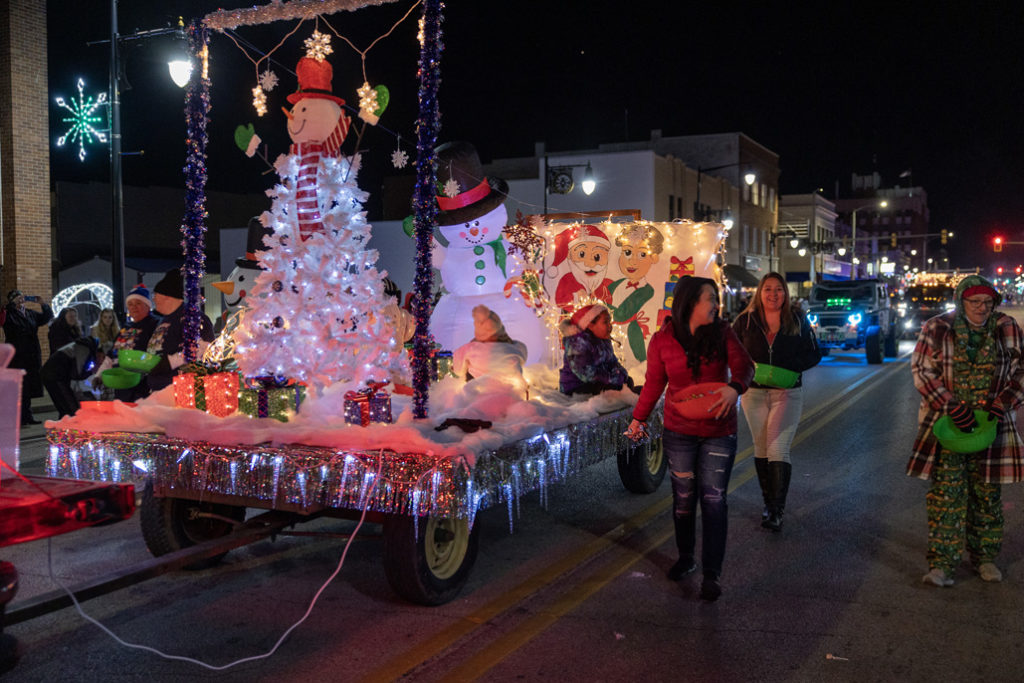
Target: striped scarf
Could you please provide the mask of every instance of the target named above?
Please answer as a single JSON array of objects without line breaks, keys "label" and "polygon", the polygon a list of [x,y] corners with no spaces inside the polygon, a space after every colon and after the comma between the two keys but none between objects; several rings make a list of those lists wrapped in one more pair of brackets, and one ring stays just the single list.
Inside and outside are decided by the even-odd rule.
[{"label": "striped scarf", "polygon": [[300,142],[291,146],[291,153],[299,156],[299,170],[296,183],[296,207],[300,238],[304,241],[314,233],[324,231],[319,209],[317,178],[317,171],[322,157],[337,157],[340,153],[340,147],[347,134],[351,120],[348,116],[342,113],[336,126],[330,135],[322,142]]}]

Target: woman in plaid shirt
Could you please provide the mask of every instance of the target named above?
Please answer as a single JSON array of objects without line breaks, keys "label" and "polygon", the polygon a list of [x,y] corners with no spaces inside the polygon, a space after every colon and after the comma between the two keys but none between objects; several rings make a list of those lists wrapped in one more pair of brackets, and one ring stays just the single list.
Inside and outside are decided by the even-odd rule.
[{"label": "woman in plaid shirt", "polygon": [[[973,569],[986,581],[997,582],[1003,578],[994,562],[1001,548],[1003,525],[1000,485],[1024,480],[1024,452],[1015,419],[1015,409],[1024,402],[1024,364],[1021,357],[1024,346],[1024,334],[1014,319],[994,309],[1002,297],[987,280],[974,274],[963,279],[955,291],[956,311],[933,317],[924,324],[912,356],[913,382],[923,398],[919,411],[920,425],[907,473],[932,480],[927,496],[929,572],[922,578],[926,584],[951,587],[965,540]],[[963,432],[977,427],[973,410],[983,409],[999,419],[996,439],[986,450],[971,454],[955,453],[941,446],[931,428],[946,413]]]}]

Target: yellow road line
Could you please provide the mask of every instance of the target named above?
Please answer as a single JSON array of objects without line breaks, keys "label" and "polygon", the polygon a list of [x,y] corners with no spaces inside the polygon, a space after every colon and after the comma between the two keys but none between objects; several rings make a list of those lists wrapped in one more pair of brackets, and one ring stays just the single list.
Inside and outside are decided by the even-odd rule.
[{"label": "yellow road line", "polygon": [[[655,536],[638,552],[622,548],[619,542],[624,537],[637,531],[659,514],[668,510],[672,502],[669,496],[646,508],[613,529],[553,563],[471,614],[464,617],[365,676],[363,681],[390,681],[398,678],[452,646],[455,642],[531,595],[538,592],[564,574],[605,550],[617,547],[622,556],[607,564],[590,577],[579,582],[549,608],[532,617],[508,634],[488,645],[485,649],[445,675],[445,680],[471,680],[483,674],[513,652],[527,643],[649,553],[672,538],[674,531],[670,529]],[[805,414],[793,445],[798,444],[830,421],[873,387],[877,382],[864,386],[872,377],[880,381],[902,366],[894,364],[879,372],[870,374],[846,387],[831,401],[820,404]],[[731,480],[729,488],[730,493],[752,479],[756,471],[749,469]],[[751,445],[736,455],[736,464],[753,455]],[[820,420],[814,417],[831,407]]]}]

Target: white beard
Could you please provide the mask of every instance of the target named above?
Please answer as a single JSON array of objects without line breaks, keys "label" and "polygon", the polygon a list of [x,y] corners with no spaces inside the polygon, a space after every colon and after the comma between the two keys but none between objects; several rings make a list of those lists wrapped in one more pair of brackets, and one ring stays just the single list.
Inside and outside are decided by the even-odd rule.
[{"label": "white beard", "polygon": [[592,276],[588,276],[582,268],[574,261],[569,260],[570,270],[580,284],[582,284],[586,291],[591,294],[602,284],[607,267],[598,270],[596,274]]}]

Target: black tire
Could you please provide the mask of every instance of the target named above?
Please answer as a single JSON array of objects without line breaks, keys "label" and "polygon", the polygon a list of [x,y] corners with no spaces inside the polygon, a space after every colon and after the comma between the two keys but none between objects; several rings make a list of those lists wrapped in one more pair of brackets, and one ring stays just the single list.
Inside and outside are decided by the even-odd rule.
[{"label": "black tire", "polygon": [[456,597],[467,581],[478,552],[479,524],[474,524],[471,530],[467,519],[435,516],[420,517],[415,525],[413,517],[404,515],[389,515],[383,523],[384,567],[389,584],[403,598],[417,604],[432,606],[444,604]]},{"label": "black tire", "polygon": [[819,347],[820,354],[823,358],[824,357],[829,355],[831,351],[831,347]]},{"label": "black tire", "polygon": [[898,356],[898,337],[896,329],[892,328],[889,335],[886,336],[884,342],[884,356],[887,358],[893,358]]},{"label": "black tire", "polygon": [[632,493],[643,494],[648,494],[656,491],[663,481],[667,468],[667,459],[664,455],[662,439],[658,438],[647,442],[631,446],[618,454],[618,473],[625,488]]},{"label": "black tire", "polygon": [[[147,547],[153,555],[157,557],[213,539],[222,537],[232,532],[235,525],[219,517],[227,518],[240,523],[245,520],[245,507],[154,496],[151,482],[146,483],[139,512],[143,537]],[[228,553],[225,552],[187,566],[186,569],[205,569],[219,564]]]},{"label": "black tire", "polygon": [[882,363],[882,343],[880,330],[876,327],[872,327],[867,332],[865,340],[865,353],[868,364],[878,364]]}]

